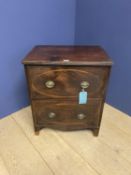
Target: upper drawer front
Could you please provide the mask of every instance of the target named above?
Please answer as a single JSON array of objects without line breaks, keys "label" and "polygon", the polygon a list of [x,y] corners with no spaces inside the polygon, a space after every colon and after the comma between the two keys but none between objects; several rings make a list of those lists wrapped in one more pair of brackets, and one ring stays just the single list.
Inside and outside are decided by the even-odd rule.
[{"label": "upper drawer front", "polygon": [[34,66],[28,66],[27,69],[28,77],[30,86],[31,98],[78,98],[78,94],[82,89],[81,84],[84,80],[85,81],[89,84],[88,88],[84,89],[88,92],[88,97],[102,97],[104,93],[105,89],[106,82],[108,77],[109,69],[108,67],[54,67]]}]

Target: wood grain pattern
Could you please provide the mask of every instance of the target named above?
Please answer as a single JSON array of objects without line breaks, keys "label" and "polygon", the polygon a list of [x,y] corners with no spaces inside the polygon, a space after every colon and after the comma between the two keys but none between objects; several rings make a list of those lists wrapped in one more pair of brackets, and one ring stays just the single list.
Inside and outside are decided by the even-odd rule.
[{"label": "wood grain pattern", "polygon": [[[108,114],[107,121],[109,120],[111,122],[112,120],[112,124],[115,123],[115,126],[120,129],[124,132],[130,137],[131,137],[131,131],[130,133],[131,128],[131,124],[130,119],[131,121],[131,116],[128,115],[120,111],[115,108],[111,107],[113,108],[107,108],[107,111],[105,111],[105,115],[106,113]],[[124,124],[125,127],[123,127],[123,122]]]},{"label": "wood grain pattern", "polygon": [[[49,127],[57,129],[66,130],[74,130],[90,128],[94,131],[94,135],[98,136],[100,126],[102,117],[103,106],[105,99],[106,92],[109,75],[112,63],[105,52],[101,47],[97,46],[36,46],[28,55],[23,61],[27,78],[30,99],[31,101],[35,131],[38,136],[38,131],[44,127]],[[83,89],[82,82],[86,82],[89,86],[83,90],[88,92],[89,103],[86,108],[83,104],[83,108],[78,102],[79,94]],[[89,119],[79,120],[76,119],[76,116],[79,111],[80,115],[89,115]],[[58,117],[51,120],[48,118],[50,112],[54,115]],[[92,97],[94,100],[90,106],[90,100]],[[102,101],[98,104],[96,104],[98,100]],[[60,107],[57,106],[63,103]],[[52,101],[55,100],[55,103]]]},{"label": "wood grain pattern", "polygon": [[[32,50],[26,57],[23,61],[23,64],[34,65],[91,65],[95,66],[95,65],[99,66],[104,65],[102,66],[110,65],[108,66],[112,65],[112,61],[110,60],[108,55],[105,52],[100,46],[36,46],[36,47],[32,49]],[[70,60],[68,61],[63,61],[65,60]]]},{"label": "wood grain pattern", "polygon": [[[83,67],[85,68],[79,67],[75,67],[75,68],[68,66],[70,67],[52,67],[32,66],[28,66],[27,69],[28,76],[30,85],[31,97],[32,98],[78,98],[78,93],[82,90],[81,86],[81,82],[83,81],[87,81],[89,83],[89,87],[85,90],[89,93],[89,97],[96,97],[94,98],[103,97],[104,96],[106,83],[108,77],[109,71],[109,67]],[[51,89],[46,87],[45,83],[50,80],[55,83],[55,86]]]},{"label": "wood grain pattern", "polygon": [[0,157],[0,175],[9,175],[8,171],[5,164],[4,163],[3,159]]},{"label": "wood grain pattern", "polygon": [[44,174],[51,175],[53,174],[46,164],[40,156],[32,146],[32,145],[21,130],[16,124],[12,118],[6,118],[2,120],[0,120],[0,154],[2,157],[6,165],[10,175],[35,175],[37,174],[42,175]]},{"label": "wood grain pattern", "polygon": [[29,108],[28,108],[24,110],[22,116],[17,113],[14,114],[13,117],[22,130],[35,148],[39,153],[44,160],[46,160],[46,161],[50,168],[54,173],[56,175],[82,175],[80,174],[89,175],[97,175],[97,173],[88,163],[84,162],[84,161],[79,154],[77,154],[73,149],[72,150],[68,144],[65,144],[64,140],[57,138],[57,136],[52,133],[49,129],[45,129],[43,133],[42,130],[39,136],[39,137],[34,135],[33,127],[32,126],[33,122],[32,121],[31,112]]},{"label": "wood grain pattern", "polygon": [[[49,101],[37,100],[33,100],[32,103],[33,112],[35,119],[37,127],[49,127],[57,129],[68,130],[72,130],[79,129],[84,128],[82,129],[90,128],[94,129],[99,127],[99,114],[101,109],[102,101],[98,99],[99,100],[89,99],[87,104],[83,105],[79,105],[78,102],[74,101],[66,100],[67,101],[62,100],[58,102],[57,100],[51,100],[53,101],[47,100]],[[52,118],[49,117],[50,113],[54,113],[56,117]],[[85,118],[81,119],[78,118],[81,113],[83,116],[84,114]]]},{"label": "wood grain pattern", "polygon": [[[116,175],[119,174],[124,175],[126,171],[126,175],[130,175],[131,173],[130,165],[131,165],[127,160],[122,157],[120,157],[118,153],[114,150],[110,149],[110,147],[104,143],[100,141],[102,140],[92,139],[92,136],[88,134],[89,133],[83,131],[82,133],[73,133],[67,136],[67,133],[64,133],[64,134],[59,131],[57,131],[57,135],[58,135],[63,139],[64,139],[67,144],[71,144],[70,145],[72,148],[73,149],[80,154],[85,161],[90,162],[91,165],[96,168],[98,172],[103,175],[107,174],[112,175],[112,174]],[[78,139],[81,138],[81,141]],[[73,138],[73,142],[71,141]]]}]

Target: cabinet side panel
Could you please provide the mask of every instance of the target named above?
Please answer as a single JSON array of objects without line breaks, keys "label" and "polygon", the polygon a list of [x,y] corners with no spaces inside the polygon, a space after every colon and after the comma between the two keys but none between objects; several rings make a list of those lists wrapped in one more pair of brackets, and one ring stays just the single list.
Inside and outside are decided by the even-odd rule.
[{"label": "cabinet side panel", "polygon": [[37,131],[36,122],[36,121],[33,110],[31,97],[31,93],[30,80],[28,69],[30,67],[28,65],[24,65],[25,73],[27,82],[28,88],[29,97],[31,106],[32,113],[34,126],[34,130]]},{"label": "cabinet side panel", "polygon": [[103,113],[104,105],[106,97],[107,90],[108,86],[109,79],[111,70],[111,66],[108,66],[107,69],[107,77],[105,83],[105,90],[103,98],[101,107],[100,111],[99,124],[99,128],[101,123]]}]

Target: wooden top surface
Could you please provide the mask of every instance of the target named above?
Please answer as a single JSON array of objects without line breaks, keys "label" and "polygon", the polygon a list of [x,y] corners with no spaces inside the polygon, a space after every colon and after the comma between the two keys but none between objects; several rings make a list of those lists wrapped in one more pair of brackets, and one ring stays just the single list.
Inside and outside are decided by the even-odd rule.
[{"label": "wooden top surface", "polygon": [[112,61],[110,60],[108,56],[103,49],[99,46],[44,46],[40,45],[42,46],[37,46],[33,48],[23,61],[23,64],[34,65],[99,65],[97,66],[106,65],[112,65]]}]

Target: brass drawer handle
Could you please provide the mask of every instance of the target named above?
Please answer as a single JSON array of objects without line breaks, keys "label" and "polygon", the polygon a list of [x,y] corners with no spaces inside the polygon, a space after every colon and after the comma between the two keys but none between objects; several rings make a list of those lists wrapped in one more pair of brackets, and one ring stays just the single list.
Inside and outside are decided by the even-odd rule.
[{"label": "brass drawer handle", "polygon": [[82,120],[86,118],[86,115],[82,113],[80,114],[78,114],[77,117],[79,120]]},{"label": "brass drawer handle", "polygon": [[86,89],[84,88],[88,88],[90,84],[88,84],[90,83],[86,81],[82,81],[80,85],[81,85],[81,88]]},{"label": "brass drawer handle", "polygon": [[54,112],[50,112],[48,115],[49,118],[52,119],[56,117],[56,114]]},{"label": "brass drawer handle", "polygon": [[45,85],[47,88],[53,88],[55,86],[55,82],[51,80],[50,80],[46,82]]}]

